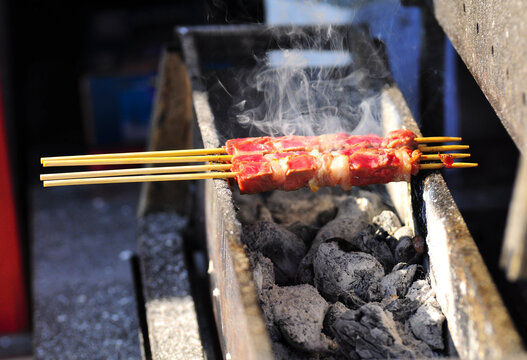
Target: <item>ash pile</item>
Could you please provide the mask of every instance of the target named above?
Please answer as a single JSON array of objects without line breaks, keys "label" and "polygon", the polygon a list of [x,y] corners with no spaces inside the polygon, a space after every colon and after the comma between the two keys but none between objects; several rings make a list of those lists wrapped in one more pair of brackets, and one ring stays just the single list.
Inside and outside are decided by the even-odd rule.
[{"label": "ash pile", "polygon": [[439,307],[422,263],[425,247],[423,239],[415,236],[412,228],[403,226],[383,193],[358,188],[346,193],[336,189],[323,189],[316,193],[306,190],[250,195],[235,194],[238,217],[243,226],[243,237],[261,307],[276,359],[339,359],[416,358],[446,356],[446,336],[443,332],[445,318]]}]

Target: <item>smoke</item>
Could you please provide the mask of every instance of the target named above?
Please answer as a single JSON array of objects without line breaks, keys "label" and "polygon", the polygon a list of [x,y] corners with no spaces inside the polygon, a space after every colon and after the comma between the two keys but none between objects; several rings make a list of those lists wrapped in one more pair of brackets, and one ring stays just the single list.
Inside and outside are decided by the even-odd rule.
[{"label": "smoke", "polygon": [[272,29],[268,31],[282,39],[286,38],[289,46],[267,51],[263,56],[255,58],[257,66],[242,76],[240,92],[234,95],[230,115],[235,118],[238,124],[248,130],[249,136],[258,136],[264,134],[273,136],[288,135],[316,135],[340,132],[360,134],[371,133],[382,133],[378,87],[372,86],[371,79],[372,74],[349,52],[350,44],[345,32],[337,31],[330,25],[314,28],[291,27],[283,37],[283,28]]}]

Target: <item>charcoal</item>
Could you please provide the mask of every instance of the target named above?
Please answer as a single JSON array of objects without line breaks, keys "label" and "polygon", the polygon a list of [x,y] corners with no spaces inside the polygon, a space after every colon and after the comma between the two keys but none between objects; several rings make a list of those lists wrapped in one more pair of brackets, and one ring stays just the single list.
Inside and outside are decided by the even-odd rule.
[{"label": "charcoal", "polygon": [[327,312],[324,319],[323,326],[324,333],[325,333],[334,338],[333,328],[332,328],[334,324],[342,314],[349,310],[343,303],[338,301],[333,304],[329,305]]},{"label": "charcoal", "polygon": [[259,205],[261,206],[258,206],[258,221],[262,221],[273,222],[273,218],[271,213],[269,209],[263,205]]},{"label": "charcoal", "polygon": [[313,240],[317,233],[320,228],[309,225],[299,221],[297,221],[286,228],[290,231],[295,234],[305,242],[306,246],[310,246]]},{"label": "charcoal", "polygon": [[373,210],[372,213],[371,218],[385,210],[389,209],[385,202],[390,200],[389,197],[384,200],[378,193],[370,191],[363,190],[358,188],[354,188],[353,195],[359,199],[366,198],[372,206]]},{"label": "charcoal", "polygon": [[431,358],[435,356],[432,350],[427,344],[422,341],[417,339],[413,334],[410,326],[408,322],[404,323],[396,322],[398,331],[402,339],[404,345],[411,349],[415,353],[417,358]]},{"label": "charcoal", "polygon": [[314,355],[310,355],[307,353],[298,351],[291,347],[281,343],[282,342],[272,342],[272,349],[275,360],[317,360],[318,356]]},{"label": "charcoal", "polygon": [[357,295],[352,291],[348,291],[340,294],[338,298],[340,302],[342,302],[347,308],[352,309],[357,309],[364,305],[366,302],[363,300]]},{"label": "charcoal", "polygon": [[360,358],[373,359],[400,358],[406,359],[411,358],[415,358],[416,354],[409,348],[403,344],[402,340],[397,330],[397,326],[389,312],[385,312],[377,303],[369,303],[356,310],[350,310],[345,313],[338,319],[333,327],[336,335],[336,339],[341,351],[351,358],[356,358],[357,354]]},{"label": "charcoal", "polygon": [[291,232],[274,223],[261,221],[251,225],[243,226],[243,241],[251,251],[259,251],[273,262],[276,283],[280,285],[291,284],[296,276],[298,265],[306,253],[306,247],[303,241]]},{"label": "charcoal", "polygon": [[331,347],[331,342],[322,332],[324,318],[329,305],[313,286],[306,284],[284,287],[275,286],[269,292],[269,297],[272,302],[273,315],[275,323],[279,328],[284,340],[290,345],[297,349],[304,351],[328,351]]},{"label": "charcoal", "polygon": [[378,228],[370,224],[365,227],[350,243],[352,249],[355,249],[372,255],[383,265],[385,272],[391,271],[395,263],[393,255],[387,242],[381,238],[376,236],[376,231]]},{"label": "charcoal", "polygon": [[253,278],[255,284],[258,292],[261,296],[262,291],[266,289],[270,289],[274,285],[275,281],[274,268],[273,264],[270,259],[266,257],[259,252],[254,252],[249,254],[250,266],[252,270]]},{"label": "charcoal", "polygon": [[400,238],[398,243],[395,249],[395,261],[398,263],[412,263],[416,258],[418,254],[416,252],[413,245],[412,238],[404,236]]},{"label": "charcoal", "polygon": [[406,298],[417,301],[420,305],[426,302],[430,298],[434,297],[434,292],[431,287],[427,280],[416,280],[411,286],[406,294]]},{"label": "charcoal", "polygon": [[414,237],[414,231],[412,227],[407,226],[403,226],[396,230],[393,235],[396,239],[400,239],[404,236],[412,238]]},{"label": "charcoal", "polygon": [[435,298],[429,298],[424,304],[420,306],[414,314],[410,317],[409,321],[413,334],[428,345],[433,349],[440,350],[444,349],[443,334],[442,330],[445,317],[441,311],[439,304]]},{"label": "charcoal", "polygon": [[383,306],[384,311],[388,311],[392,314],[394,321],[404,321],[408,319],[421,305],[419,301],[406,298],[394,298],[389,300],[389,302]]},{"label": "charcoal", "polygon": [[287,226],[299,221],[315,227],[321,226],[335,217],[337,210],[333,196],[326,190],[322,189],[315,194],[307,189],[296,190],[298,191],[288,192],[276,191],[271,194],[266,203],[274,218],[279,223]]},{"label": "charcoal", "polygon": [[283,338],[280,330],[274,321],[274,317],[272,308],[274,299],[270,298],[272,288],[270,289],[264,289],[259,295],[259,304],[262,310],[263,315],[267,331],[271,340],[274,341],[279,341]]},{"label": "charcoal", "polygon": [[373,222],[385,230],[392,236],[401,226],[400,220],[395,213],[389,210],[384,210],[378,215],[373,218]]},{"label": "charcoal", "polygon": [[238,209],[237,216],[239,220],[242,224],[253,224],[259,221],[261,209],[264,205],[263,200],[260,194],[240,195],[238,191],[233,192],[233,196],[237,205]]},{"label": "charcoal", "polygon": [[357,218],[341,217],[337,216],[337,218],[331,221],[323,227],[321,229],[317,234],[307,254],[302,260],[298,269],[297,281],[303,283],[313,283],[313,260],[320,245],[327,241],[339,239],[346,242],[353,243],[355,239],[367,225],[365,218],[368,215],[364,215]]},{"label": "charcoal", "polygon": [[361,298],[365,299],[367,290],[371,284],[378,281],[383,277],[384,273],[382,265],[371,255],[361,252],[345,252],[340,249],[337,243],[331,242],[320,245],[313,263],[314,275],[314,283],[317,288],[328,300],[333,302],[338,300],[339,295],[349,292],[352,292]]},{"label": "charcoal", "polygon": [[393,271],[385,276],[380,280],[380,284],[384,298],[392,297],[393,296],[402,297],[406,296],[406,294],[413,281],[416,271],[418,265],[413,265],[407,266],[403,262],[395,266]]}]

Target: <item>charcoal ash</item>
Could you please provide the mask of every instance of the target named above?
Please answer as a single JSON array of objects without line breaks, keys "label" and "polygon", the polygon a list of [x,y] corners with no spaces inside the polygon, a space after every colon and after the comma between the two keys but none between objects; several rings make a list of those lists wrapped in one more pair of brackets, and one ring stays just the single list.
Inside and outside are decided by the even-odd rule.
[{"label": "charcoal ash", "polygon": [[257,290],[260,297],[264,289],[265,290],[270,289],[275,284],[275,280],[274,267],[272,261],[268,258],[264,256],[261,252],[250,252],[248,255],[250,263],[250,267],[252,270],[253,279]]},{"label": "charcoal ash", "polygon": [[274,322],[280,330],[284,340],[290,345],[296,349],[304,351],[319,352],[326,352],[335,347],[332,343],[322,332],[324,319],[329,305],[313,286],[306,284],[301,285],[282,287],[276,286],[269,290],[269,299],[272,300],[272,310]]},{"label": "charcoal ash", "polygon": [[341,250],[336,242],[331,242],[320,245],[313,263],[314,275],[314,283],[317,288],[328,300],[333,302],[338,300],[339,296],[348,292],[352,292],[362,299],[366,299],[367,289],[374,283],[379,281],[384,275],[384,269],[377,259],[371,255],[361,252],[346,252]]},{"label": "charcoal ash", "polygon": [[409,288],[412,284],[417,270],[417,265],[408,265],[404,263],[398,263],[394,268],[391,273],[388,274],[381,279],[380,284],[383,291],[383,298],[393,297],[394,296],[401,297],[405,297],[407,292]]},{"label": "charcoal ash", "polygon": [[276,283],[280,285],[292,284],[296,276],[298,265],[306,253],[306,247],[303,241],[294,234],[286,229],[272,222],[260,221],[255,224],[244,226],[243,231],[243,241],[251,252],[258,251],[271,260],[274,265],[274,271]]}]

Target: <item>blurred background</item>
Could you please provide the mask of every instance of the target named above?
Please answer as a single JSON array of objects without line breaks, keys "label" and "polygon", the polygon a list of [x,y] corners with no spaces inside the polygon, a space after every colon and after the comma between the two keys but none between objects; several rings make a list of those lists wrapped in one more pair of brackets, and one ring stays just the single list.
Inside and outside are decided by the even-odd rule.
[{"label": "blurred background", "polygon": [[[105,332],[105,317],[94,310],[72,318],[68,311],[87,306],[98,307],[101,303],[82,300],[79,284],[97,283],[102,276],[124,285],[132,283],[128,265],[116,265],[115,261],[135,252],[134,225],[138,187],[134,185],[92,189],[82,188],[44,192],[39,182],[40,156],[142,150],[147,142],[159,62],[163,48],[174,41],[174,27],[184,25],[258,23],[277,24],[314,23],[366,24],[373,36],[384,43],[392,73],[424,135],[462,136],[479,168],[473,170],[444,172],[444,176],[521,335],[526,338],[527,312],[527,286],[521,282],[509,282],[498,265],[511,194],[518,165],[519,152],[469,71],[446,37],[426,2],[403,0],[352,1],[252,0],[248,1],[196,0],[191,1],[143,0],[76,1],[2,0],[0,4],[0,218],[0,357],[30,357],[45,358],[58,349],[75,348],[75,338],[66,346],[54,337],[65,336],[63,324],[94,316],[101,316],[99,332]],[[103,351],[123,351],[131,358],[140,357],[137,338],[119,343],[104,344],[93,358],[106,357]],[[119,319],[132,325],[137,321],[122,314]],[[78,271],[82,269],[100,268],[103,273]],[[127,289],[121,299],[134,296]],[[93,236],[94,228],[105,229]]]}]

